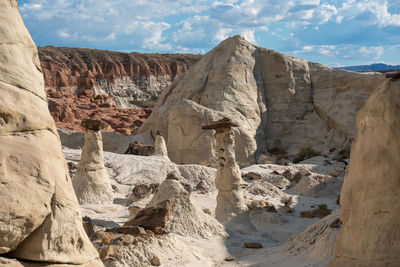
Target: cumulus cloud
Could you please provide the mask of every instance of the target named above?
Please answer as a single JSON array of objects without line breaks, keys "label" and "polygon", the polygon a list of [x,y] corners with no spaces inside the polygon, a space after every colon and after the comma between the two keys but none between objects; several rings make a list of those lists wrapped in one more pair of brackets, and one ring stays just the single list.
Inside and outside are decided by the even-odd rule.
[{"label": "cumulus cloud", "polygon": [[63,39],[76,40],[80,39],[79,38],[79,37],[78,33],[74,32],[75,33],[71,33],[66,29],[62,29],[58,31],[58,36]]},{"label": "cumulus cloud", "polygon": [[[378,46],[359,46],[349,44],[351,45],[342,45],[338,46],[332,45],[311,45],[303,46],[301,49],[288,52],[292,55],[299,57],[307,58],[311,61],[314,61],[319,58],[324,57],[326,58],[327,62],[334,62],[334,60],[340,59],[344,62],[365,62],[365,64],[369,64],[375,62],[382,61],[378,59],[380,59],[386,49],[390,49],[390,47]],[[331,63],[332,66],[338,66],[344,64],[338,63]]]},{"label": "cumulus cloud", "polygon": [[[250,42],[262,46],[304,56],[327,58],[350,58],[357,53],[359,58],[369,58],[380,59],[385,53],[387,47],[393,47],[400,42],[398,32],[400,25],[400,5],[397,0],[371,0],[367,1],[347,0],[225,0],[106,0],[19,0],[19,9],[35,41],[40,45],[69,45],[128,51],[134,50],[141,51],[191,52],[195,53],[207,51],[229,36],[240,34]],[[388,50],[399,51],[400,46]]]},{"label": "cumulus cloud", "polygon": [[232,29],[224,28],[220,28],[216,33],[214,37],[214,41],[219,42],[220,42],[229,37],[231,32],[232,32]]},{"label": "cumulus cloud", "polygon": [[396,0],[392,1],[382,0],[356,1],[352,0],[346,0],[343,4],[339,11],[342,17],[349,19],[347,20],[358,19],[363,20],[369,24],[376,24],[381,27],[388,26],[400,26],[400,14],[393,14],[389,12],[389,6],[398,6],[399,4]]},{"label": "cumulus cloud", "polygon": [[359,50],[360,53],[362,57],[366,58],[379,59],[382,55],[384,50],[382,46],[376,46],[368,47],[362,46]]}]

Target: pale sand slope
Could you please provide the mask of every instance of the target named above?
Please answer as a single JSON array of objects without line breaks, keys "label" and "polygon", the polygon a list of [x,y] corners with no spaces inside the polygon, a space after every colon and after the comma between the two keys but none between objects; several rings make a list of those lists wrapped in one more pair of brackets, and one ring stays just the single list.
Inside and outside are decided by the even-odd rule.
[{"label": "pale sand slope", "polygon": [[[308,229],[309,233],[295,238],[289,246],[282,247],[289,238],[307,228],[311,224],[321,220],[317,218],[310,219],[300,218],[300,211],[311,210],[321,204],[326,204],[331,211],[339,208],[336,202],[343,179],[345,164],[321,157],[316,157],[298,164],[285,166],[271,164],[255,165],[242,169],[242,175],[255,171],[261,178],[252,180],[244,177],[244,198],[249,203],[253,200],[263,200],[276,207],[279,213],[268,213],[261,209],[250,209],[250,218],[256,229],[243,228],[242,233],[228,231],[231,237],[225,238],[217,235],[208,239],[180,235],[172,232],[168,237],[162,240],[151,240],[146,244],[133,246],[134,253],[126,253],[124,262],[116,266],[128,266],[133,263],[142,266],[149,266],[141,259],[151,254],[159,257],[163,266],[325,266],[330,257],[331,249],[328,241],[336,237],[336,230],[326,236],[322,222]],[[192,188],[191,199],[193,203],[203,209],[208,208],[214,216],[216,192],[213,182],[216,170],[198,165],[178,165],[159,157],[146,157],[105,152],[104,159],[114,191],[114,204],[94,205],[81,205],[83,215],[91,218],[98,227],[115,227],[128,221],[129,214],[127,207],[132,188],[137,184],[161,183],[169,171],[176,171],[181,177],[180,182],[188,185]],[[64,148],[64,153],[68,162],[78,164],[81,151]],[[304,175],[299,183],[291,182],[281,175],[286,170],[290,170],[292,174],[301,171]],[[243,242],[258,242],[263,245],[263,249],[246,249]],[[144,207],[150,200],[152,195],[130,204]],[[288,213],[282,202],[291,197],[293,212]],[[202,180],[207,193],[203,194],[194,188]],[[311,241],[302,239],[321,234],[323,240]],[[312,243],[327,247],[313,249]],[[236,260],[230,262],[223,261],[227,257],[232,257]],[[294,244],[298,244],[295,249],[290,249]],[[282,190],[276,186],[288,188]],[[293,253],[284,252],[288,250]],[[324,253],[318,251],[329,251]]]}]

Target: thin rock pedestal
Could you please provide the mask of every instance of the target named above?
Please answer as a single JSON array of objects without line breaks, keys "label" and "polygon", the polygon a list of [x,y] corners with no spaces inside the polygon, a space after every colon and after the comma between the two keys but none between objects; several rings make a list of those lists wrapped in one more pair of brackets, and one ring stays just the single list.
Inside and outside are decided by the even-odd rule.
[{"label": "thin rock pedestal", "polygon": [[100,120],[84,119],[80,125],[85,129],[85,139],[83,148],[81,158],[77,167],[77,171],[73,179],[73,184],[79,203],[91,203],[89,204],[110,203],[113,199],[113,195],[109,177],[106,169],[104,165],[103,154],[103,146],[101,130],[105,128],[108,125]]},{"label": "thin rock pedestal", "polygon": [[218,157],[218,168],[215,180],[215,184],[218,191],[217,200],[217,204],[215,212],[216,219],[222,223],[228,223],[235,217],[247,214],[248,209],[243,200],[241,187],[242,181],[240,169],[235,159],[235,149],[234,135],[232,127],[238,127],[238,125],[227,118],[214,122],[208,124],[202,125],[202,129],[207,130],[215,130],[214,136],[216,140],[216,149]]},{"label": "thin rock pedestal", "polygon": [[157,131],[154,141],[154,155],[163,157],[169,160],[167,148],[166,146],[165,139],[161,136],[159,131]]}]

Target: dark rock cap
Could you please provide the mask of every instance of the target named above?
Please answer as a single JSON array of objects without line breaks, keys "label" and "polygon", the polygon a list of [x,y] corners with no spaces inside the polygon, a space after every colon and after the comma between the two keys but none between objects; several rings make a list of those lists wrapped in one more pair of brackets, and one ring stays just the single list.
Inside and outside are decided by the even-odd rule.
[{"label": "dark rock cap", "polygon": [[205,130],[220,129],[228,129],[234,127],[238,127],[239,125],[235,122],[234,122],[229,118],[224,117],[223,119],[205,124],[204,123],[201,127],[201,129]]},{"label": "dark rock cap", "polygon": [[179,178],[177,172],[174,171],[169,173],[168,174],[167,176],[166,179],[179,180]]},{"label": "dark rock cap", "polygon": [[90,119],[83,119],[81,123],[81,125],[83,128],[97,131],[104,129],[107,125],[108,124],[100,120]]}]

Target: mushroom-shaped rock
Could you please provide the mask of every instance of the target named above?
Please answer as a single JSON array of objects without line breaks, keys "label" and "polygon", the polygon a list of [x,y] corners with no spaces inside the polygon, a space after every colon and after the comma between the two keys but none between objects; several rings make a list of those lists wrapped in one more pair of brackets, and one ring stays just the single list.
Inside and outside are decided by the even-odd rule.
[{"label": "mushroom-shaped rock", "polygon": [[83,148],[81,158],[77,167],[77,171],[73,179],[73,184],[78,200],[81,204],[86,203],[94,204],[99,203],[110,203],[113,199],[113,195],[109,177],[106,169],[104,165],[103,154],[103,145],[101,131],[106,125],[104,122],[98,120],[84,119],[81,124],[85,129],[85,139]]},{"label": "mushroom-shaped rock", "polygon": [[235,153],[234,149],[235,145],[232,127],[237,127],[238,125],[228,118],[224,118],[221,120],[209,123],[202,126],[202,129],[207,130],[215,130],[215,135],[218,157],[218,164],[219,164],[215,180],[215,184],[218,191],[217,200],[217,206],[215,212],[217,220],[223,223],[228,223],[233,218],[239,215],[240,216],[247,213],[248,209],[243,200],[241,187],[242,181],[240,169],[235,159]]}]

